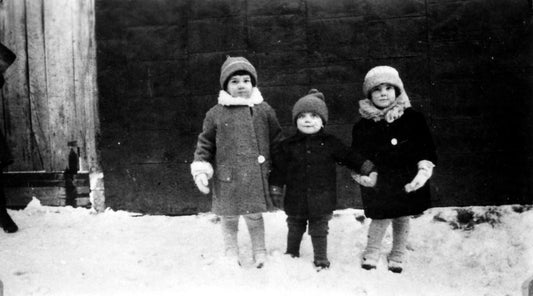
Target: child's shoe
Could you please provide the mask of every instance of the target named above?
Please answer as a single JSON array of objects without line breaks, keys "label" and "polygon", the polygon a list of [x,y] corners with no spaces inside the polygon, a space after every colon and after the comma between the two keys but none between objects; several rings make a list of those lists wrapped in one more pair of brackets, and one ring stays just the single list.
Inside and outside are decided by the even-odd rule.
[{"label": "child's shoe", "polygon": [[363,257],[361,267],[366,270],[369,270],[376,269],[377,263],[378,260],[370,257]]},{"label": "child's shoe", "polygon": [[254,257],[254,265],[257,269],[261,269],[264,265],[266,260],[266,255],[262,253],[258,254],[257,253]]},{"label": "child's shoe", "polygon": [[2,227],[6,233],[13,233],[17,231],[18,231],[18,227],[15,223],[11,218],[5,209],[1,209],[3,210],[0,210],[0,227]]},{"label": "child's shoe", "polygon": [[388,268],[391,272],[396,273],[401,273],[403,270],[402,263],[403,262],[399,261],[388,259]]},{"label": "child's shoe", "polygon": [[319,260],[314,260],[314,265],[317,271],[320,271],[325,269],[329,269],[330,265],[330,264],[329,260],[325,259],[317,259]]},{"label": "child's shoe", "polygon": [[290,256],[292,258],[296,258],[300,257],[299,253],[293,253],[288,251],[284,254]]}]

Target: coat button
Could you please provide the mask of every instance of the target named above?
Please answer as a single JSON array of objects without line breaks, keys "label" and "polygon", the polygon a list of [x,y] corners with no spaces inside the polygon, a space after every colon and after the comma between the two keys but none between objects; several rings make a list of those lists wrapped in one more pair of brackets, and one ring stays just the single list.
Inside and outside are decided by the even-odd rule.
[{"label": "coat button", "polygon": [[391,144],[394,146],[397,145],[398,142],[396,138],[392,138],[391,140]]},{"label": "coat button", "polygon": [[260,164],[264,163],[266,159],[265,158],[264,156],[260,155],[258,157],[258,163],[260,163]]}]

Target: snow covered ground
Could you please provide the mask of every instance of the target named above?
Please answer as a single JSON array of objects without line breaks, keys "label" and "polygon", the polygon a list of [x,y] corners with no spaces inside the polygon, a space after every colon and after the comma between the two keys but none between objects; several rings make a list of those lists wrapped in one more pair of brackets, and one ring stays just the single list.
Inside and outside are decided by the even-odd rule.
[{"label": "snow covered ground", "polygon": [[[23,210],[9,212],[21,229],[15,234],[0,233],[0,279],[3,283],[5,296],[25,295],[329,295],[522,295],[521,285],[533,274],[533,209],[516,206],[453,208],[434,208],[413,220],[406,266],[402,274],[395,274],[388,271],[383,260],[375,271],[367,271],[360,268],[360,255],[365,244],[369,219],[360,222],[355,219],[363,214],[361,210],[338,210],[330,223],[329,255],[332,265],[329,270],[316,272],[312,265],[312,249],[309,237],[305,234],[300,258],[292,259],[284,255],[286,228],[284,212],[265,213],[268,260],[264,269],[252,268],[249,237],[244,223],[241,218],[240,244],[242,268],[230,268],[221,262],[222,239],[216,217],[211,214],[178,217],[158,216],[143,216],[128,212],[108,210],[97,216],[87,209],[66,207],[44,207],[35,199]],[[383,255],[391,248],[390,230],[384,241]]]}]

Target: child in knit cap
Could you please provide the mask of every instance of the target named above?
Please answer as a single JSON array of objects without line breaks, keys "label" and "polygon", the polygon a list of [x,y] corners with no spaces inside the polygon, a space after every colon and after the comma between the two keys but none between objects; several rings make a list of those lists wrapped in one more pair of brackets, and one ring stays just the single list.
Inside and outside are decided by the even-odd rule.
[{"label": "child in knit cap", "polygon": [[271,161],[270,156],[271,146],[281,141],[281,129],[274,111],[264,100],[257,86],[257,72],[253,65],[244,57],[228,57],[221,67],[220,82],[221,89],[218,98],[218,103],[207,112],[203,124],[203,129],[198,138],[191,170],[196,185],[202,193],[207,194],[213,189],[212,211],[221,218],[221,222],[226,260],[230,265],[239,266],[238,231],[239,219],[242,215],[248,228],[251,239],[254,263],[257,268],[261,268],[265,262],[266,256],[264,223],[262,213],[274,209],[269,193],[268,176]]},{"label": "child in knit cap", "polygon": [[[276,205],[280,208],[282,203],[287,216],[288,233],[286,254],[298,258],[300,254],[300,244],[308,222],[314,253],[314,264],[317,270],[329,268],[330,264],[327,254],[327,247],[328,223],[336,206],[336,164],[340,163],[358,171],[364,175],[370,174],[375,176],[372,163],[353,151],[336,137],[325,132],[324,127],[328,119],[328,110],[322,93],[312,89],[309,94],[299,99],[295,104],[292,111],[292,117],[297,129],[296,133],[284,140],[273,153],[273,168],[270,176],[271,192]],[[282,202],[282,196],[283,186],[286,186],[284,201]]]},{"label": "child in knit cap", "polygon": [[392,223],[393,242],[391,251],[387,258],[389,271],[398,273],[402,272],[411,215],[420,214],[430,207],[430,195],[429,180],[437,160],[436,151],[429,128],[423,115],[412,108],[397,70],[388,66],[379,66],[370,70],[365,77],[363,87],[364,99],[359,102],[359,109],[362,119],[354,125],[352,137],[352,150],[360,153],[373,162],[379,171],[378,179],[368,182],[357,174],[352,175],[361,186],[361,193],[366,216],[372,219],[369,227],[367,245],[363,253],[362,269],[375,269],[380,257],[382,239],[388,227]]}]

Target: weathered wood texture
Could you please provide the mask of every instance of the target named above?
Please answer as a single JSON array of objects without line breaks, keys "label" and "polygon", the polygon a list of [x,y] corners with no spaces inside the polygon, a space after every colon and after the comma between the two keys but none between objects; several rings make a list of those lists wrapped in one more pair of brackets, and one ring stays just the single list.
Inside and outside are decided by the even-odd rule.
[{"label": "weathered wood texture", "polygon": [[[210,197],[201,195],[194,187],[188,170],[196,139],[206,111],[217,102],[219,69],[226,55],[244,55],[257,67],[259,75],[258,83],[265,98],[276,110],[288,133],[292,104],[312,87],[324,91],[331,115],[328,129],[343,138],[349,145],[351,127],[359,118],[357,106],[365,73],[375,65],[390,64],[399,70],[414,107],[426,114],[439,148],[440,161],[434,176],[434,202],[435,206],[482,204],[531,203],[533,195],[532,113],[531,4],[526,0],[404,1],[382,0],[347,1],[327,0],[211,0],[207,1],[175,0],[142,1],[138,0],[96,0],[96,28],[99,96],[102,134],[100,145],[106,180],[106,203],[113,208],[153,213],[184,214],[209,210]],[[350,180],[346,170],[339,168],[339,207],[360,207],[358,188]]]},{"label": "weathered wood texture", "polygon": [[0,1],[0,41],[17,54],[17,60],[5,73],[6,83],[1,93],[2,107],[2,125],[15,157],[15,163],[9,167],[9,171],[61,171],[66,169],[69,151],[68,142],[75,141],[80,149],[80,169],[84,171],[99,170],[96,147],[96,140],[98,129],[96,74],[96,47],[94,27],[94,0],[79,1],[61,0]]},{"label": "weathered wood texture", "polygon": [[22,173],[7,173],[2,176],[8,204],[12,207],[19,208],[23,208],[31,201],[33,197],[38,198],[42,205],[53,206],[64,206],[68,205],[76,207],[92,207],[89,198],[90,189],[89,182],[89,174],[87,173],[69,175],[61,172],[52,173],[40,172],[28,172]]}]

